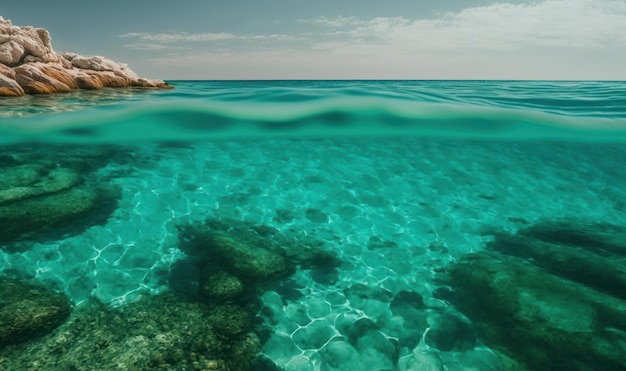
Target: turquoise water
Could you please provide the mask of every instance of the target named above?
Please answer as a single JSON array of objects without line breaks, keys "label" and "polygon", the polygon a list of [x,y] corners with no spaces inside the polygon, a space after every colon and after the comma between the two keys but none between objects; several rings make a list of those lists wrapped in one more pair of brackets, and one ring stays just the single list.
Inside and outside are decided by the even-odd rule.
[{"label": "turquoise water", "polygon": [[[298,263],[287,279],[260,287],[255,295],[260,304],[253,311],[264,331],[256,329],[265,366],[294,370],[407,370],[430,369],[480,370],[515,369],[506,362],[510,357],[532,369],[543,360],[517,358],[489,337],[490,332],[447,292],[456,288],[441,274],[466,256],[485,252],[499,233],[512,234],[551,220],[583,222],[626,225],[626,84],[617,82],[421,81],[172,81],[174,91],[108,90],[0,100],[0,217],[5,226],[0,229],[0,274],[40,282],[67,295],[77,309],[94,299],[120,309],[168,291],[197,292],[199,267],[184,263],[199,258],[183,247],[180,225],[216,219],[236,230],[239,223],[271,227],[293,239],[312,239],[341,263],[321,269]],[[442,331],[449,315],[477,325],[476,340],[464,346],[442,344],[433,334]],[[625,335],[624,321],[601,325]],[[424,304],[405,304],[408,293],[421,296]],[[626,275],[622,256],[613,260],[619,275]],[[226,267],[232,259],[219,255],[213,265]],[[605,366],[594,369],[609,369],[623,360],[616,356]],[[537,307],[538,322],[552,303]],[[70,193],[79,189],[95,199]],[[464,338],[455,330],[443,336]],[[615,340],[616,353],[626,345]]]},{"label": "turquoise water", "polygon": [[45,134],[45,140],[80,143],[91,142],[119,142],[287,137],[436,136],[487,139],[543,139],[595,141],[623,141],[626,137],[623,121],[626,117],[625,86],[623,82],[545,82],[431,81],[359,81],[207,82],[179,81],[174,90],[155,93],[142,93],[130,90],[118,91],[75,92],[66,95],[26,97],[1,102],[3,120],[0,128],[3,142],[38,140]]}]

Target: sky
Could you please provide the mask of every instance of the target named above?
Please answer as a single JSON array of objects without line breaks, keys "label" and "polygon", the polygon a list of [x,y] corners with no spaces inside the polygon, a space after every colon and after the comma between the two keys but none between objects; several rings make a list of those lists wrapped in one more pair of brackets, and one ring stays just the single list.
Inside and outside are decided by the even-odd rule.
[{"label": "sky", "polygon": [[30,25],[49,29],[55,51],[70,51],[85,55],[101,55],[127,64],[141,76],[168,80],[183,79],[475,79],[626,80],[626,0],[314,0],[109,0],[105,1],[71,0],[0,0],[0,15],[18,25]]}]

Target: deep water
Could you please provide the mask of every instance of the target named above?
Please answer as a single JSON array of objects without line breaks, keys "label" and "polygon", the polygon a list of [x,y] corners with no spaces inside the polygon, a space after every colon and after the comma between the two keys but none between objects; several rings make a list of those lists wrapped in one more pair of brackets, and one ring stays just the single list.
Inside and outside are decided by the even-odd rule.
[{"label": "deep water", "polygon": [[619,370],[626,366],[626,84],[619,82],[479,81],[172,81],[175,90],[112,90],[0,99],[0,369],[123,369],[322,370]]}]

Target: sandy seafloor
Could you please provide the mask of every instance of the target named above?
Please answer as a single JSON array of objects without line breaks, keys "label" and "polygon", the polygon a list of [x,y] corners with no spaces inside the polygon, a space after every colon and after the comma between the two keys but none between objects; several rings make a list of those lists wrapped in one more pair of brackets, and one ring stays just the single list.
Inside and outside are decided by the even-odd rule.
[{"label": "sandy seafloor", "polygon": [[[463,254],[483,249],[491,231],[513,231],[543,219],[574,218],[620,224],[626,219],[626,195],[624,166],[626,148],[623,144],[446,140],[385,138],[381,139],[219,141],[176,145],[148,144],[131,148],[138,161],[105,166],[97,172],[123,188],[119,207],[104,225],[90,227],[80,235],[39,243],[23,253],[0,252],[0,265],[6,270],[16,270],[64,290],[78,304],[92,295],[118,306],[164,289],[171,265],[185,255],[177,247],[176,223],[187,219],[202,220],[208,217],[231,218],[293,230],[319,238],[344,261],[335,284],[322,284],[311,278],[306,271],[299,271],[294,278],[304,295],[295,301],[283,300],[284,317],[277,331],[279,336],[268,343],[263,351],[281,367],[300,356],[312,358],[316,351],[283,343],[306,326],[289,316],[295,307],[305,308],[315,326],[331,327],[339,314],[351,311],[350,304],[342,298],[344,289],[357,282],[382,287],[394,293],[404,290],[416,291],[432,302],[433,272]],[[393,248],[367,248],[372,237],[398,244]],[[265,300],[275,300],[276,293],[266,293]]]}]

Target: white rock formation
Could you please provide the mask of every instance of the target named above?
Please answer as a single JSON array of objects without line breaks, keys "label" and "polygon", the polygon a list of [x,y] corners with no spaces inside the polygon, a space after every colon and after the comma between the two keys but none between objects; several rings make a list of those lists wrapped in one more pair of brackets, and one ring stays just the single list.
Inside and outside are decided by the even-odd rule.
[{"label": "white rock formation", "polygon": [[168,84],[161,80],[142,79],[125,64],[116,62],[101,56],[84,57],[74,53],[57,53],[52,49],[50,33],[42,28],[36,28],[29,26],[13,26],[10,20],[6,20],[0,16],[0,96],[20,96],[26,94],[44,94],[66,92],[75,89],[100,89],[106,87],[131,87],[172,88]]}]

